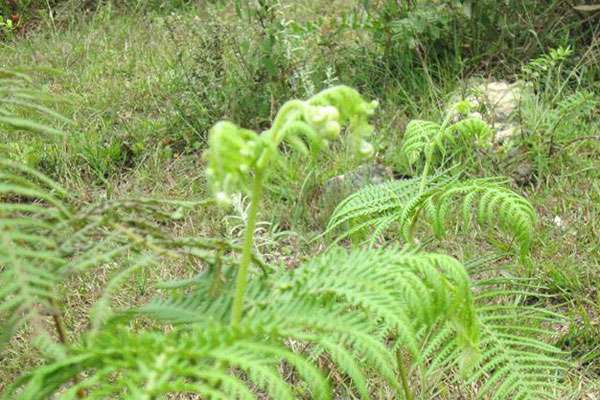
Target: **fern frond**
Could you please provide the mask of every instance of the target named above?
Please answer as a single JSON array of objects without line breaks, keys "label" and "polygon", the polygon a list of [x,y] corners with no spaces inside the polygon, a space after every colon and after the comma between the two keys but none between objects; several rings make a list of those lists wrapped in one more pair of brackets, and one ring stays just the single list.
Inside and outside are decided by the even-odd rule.
[{"label": "fern frond", "polygon": [[[323,235],[330,234],[336,230],[343,229],[342,233],[336,237],[335,243],[367,228],[373,228],[376,232],[381,233],[390,227],[393,223],[398,221],[398,211],[403,209],[408,204],[418,198],[420,182],[416,179],[409,179],[388,182],[377,185],[370,185],[352,194],[345,199],[335,208]],[[377,239],[373,234],[370,241]]]},{"label": "fern frond", "polygon": [[[529,290],[527,283],[505,277],[497,279],[481,281],[478,285],[482,290],[482,295],[476,297],[476,301],[481,303],[479,316],[482,322],[482,345],[481,366],[467,381],[472,382],[480,381],[484,383],[479,387],[478,396],[482,397],[491,395],[494,400],[517,398],[530,399],[553,399],[559,397],[564,388],[560,381],[570,364],[565,359],[566,354],[554,346],[547,344],[547,340],[555,336],[551,328],[564,318],[560,315],[538,307],[515,304],[515,300],[531,296],[526,294]],[[503,293],[501,297],[495,296],[493,304],[485,294],[495,290]],[[498,298],[504,298],[508,300],[498,304]]]},{"label": "fern frond", "polygon": [[431,225],[436,236],[441,237],[445,235],[445,226],[453,215],[460,213],[466,228],[475,221],[480,227],[496,227],[511,235],[518,245],[522,256],[528,254],[533,238],[533,232],[536,222],[536,213],[527,200],[506,188],[499,181],[486,179],[473,179],[465,181],[442,181],[430,178],[429,187],[420,194],[419,186],[420,182],[416,179],[410,179],[369,186],[349,196],[335,209],[329,222],[326,233],[339,228],[346,229],[336,238],[336,242],[366,228],[374,228],[375,232],[381,232],[387,229],[394,223],[398,225],[406,240],[412,240],[415,224],[423,219]]},{"label": "fern frond", "polygon": [[430,121],[420,120],[411,120],[408,124],[405,131],[400,149],[400,154],[405,155],[407,158],[409,165],[413,165],[423,157],[428,148],[435,140],[434,138],[442,131],[441,125]]},{"label": "fern frond", "polygon": [[[416,356],[419,350],[419,330],[435,325],[440,320],[451,321],[453,335],[458,336],[465,352],[476,352],[478,337],[477,322],[472,304],[469,280],[462,265],[450,257],[433,254],[424,254],[387,249],[346,252],[338,249],[327,253],[290,272],[284,271],[273,274],[267,278],[253,280],[249,283],[243,323],[275,328],[281,344],[290,339],[313,346],[317,354],[326,354],[337,363],[337,367],[351,378],[355,389],[365,399],[370,398],[366,381],[370,371],[381,377],[393,388],[400,392],[394,366],[396,349],[405,348]],[[198,280],[193,294],[173,297],[165,300],[156,300],[138,310],[142,315],[155,317],[162,321],[176,324],[181,329],[193,329],[190,324],[228,324],[232,292],[226,288],[223,295],[216,298],[205,295],[210,287],[210,279]],[[274,331],[265,332],[265,341],[274,338]],[[390,345],[386,345],[387,338],[394,338]]]},{"label": "fern frond", "polygon": [[537,220],[535,211],[529,202],[519,195],[505,187],[496,180],[480,179],[473,179],[465,181],[456,181],[442,187],[435,188],[425,193],[422,200],[413,204],[405,210],[405,215],[402,222],[405,238],[410,239],[413,221],[417,219],[420,212],[426,206],[433,210],[428,216],[428,222],[435,226],[434,232],[441,237],[445,235],[444,225],[447,221],[452,208],[462,214],[465,228],[470,226],[473,220],[472,215],[475,214],[475,220],[479,226],[489,228],[496,227],[510,234],[518,245],[522,258],[528,254],[533,240],[534,230]]},{"label": "fern frond", "polygon": [[[522,305],[519,301],[527,293],[528,283],[509,277],[476,281],[476,287],[481,293],[475,297],[481,327],[480,358],[463,383],[477,389],[477,398],[488,398],[497,400],[512,399],[559,399],[564,388],[561,381],[569,365],[566,359],[566,354],[552,345],[547,344],[547,340],[555,336],[551,328],[564,318],[559,315],[540,307]],[[460,352],[448,328],[444,327],[427,340],[425,350],[421,353],[429,380],[439,380],[436,375],[450,370],[458,364]],[[491,297],[487,295],[495,291],[498,295]],[[452,381],[457,381],[459,377],[455,375]]]},{"label": "fern frond", "polygon": [[43,314],[56,312],[57,295],[54,287],[60,279],[55,272],[67,263],[59,253],[57,244],[53,239],[56,227],[68,219],[71,213],[60,197],[65,191],[57,185],[28,168],[8,160],[1,159],[0,167],[0,243],[0,313],[5,317],[1,327],[0,345],[4,343],[26,322],[43,319]]},{"label": "fern frond", "polygon": [[[422,120],[411,120],[408,124],[405,131],[399,151],[400,156],[406,159],[408,166],[412,168],[421,163],[427,159],[431,160],[436,153],[444,156],[448,153],[455,153],[472,148],[472,142],[475,141],[482,147],[492,135],[493,131],[489,125],[481,119],[476,117],[469,117],[463,118],[452,124],[448,124],[449,120],[452,115],[448,115],[442,125],[430,121]],[[460,141],[462,147],[456,144]]]}]

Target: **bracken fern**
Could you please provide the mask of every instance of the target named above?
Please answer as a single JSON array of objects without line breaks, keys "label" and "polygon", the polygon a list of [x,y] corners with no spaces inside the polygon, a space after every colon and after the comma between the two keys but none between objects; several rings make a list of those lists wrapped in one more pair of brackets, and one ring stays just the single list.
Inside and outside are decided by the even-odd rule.
[{"label": "bracken fern", "polygon": [[[505,267],[494,267],[495,257],[482,257],[466,263],[466,267],[471,275],[483,274],[488,277],[474,281],[474,290],[478,293],[474,296],[481,331],[480,354],[477,366],[470,375],[464,378],[464,382],[474,388],[478,398],[502,399],[512,398],[529,399],[551,399],[560,398],[563,389],[559,382],[569,366],[565,354],[555,347],[546,343],[557,335],[551,327],[565,322],[563,317],[546,309],[532,305],[532,301],[540,297],[539,287],[531,287],[527,280],[511,275]],[[420,355],[422,364],[427,364],[425,370],[426,382],[440,381],[440,375],[452,375],[445,378],[456,384],[461,384],[456,375],[450,372],[459,364],[460,350],[453,342],[450,329],[442,328],[427,339],[423,350]],[[435,395],[435,388],[431,388],[431,397]]]},{"label": "bracken fern", "polygon": [[425,190],[421,192],[421,181],[417,179],[409,179],[368,186],[351,195],[338,205],[331,216],[326,232],[329,233],[341,228],[345,230],[337,237],[337,241],[368,228],[373,228],[370,239],[373,243],[380,234],[395,224],[408,242],[413,240],[415,225],[422,219],[431,226],[436,236],[443,237],[446,231],[445,226],[452,217],[457,214],[461,215],[466,229],[474,222],[483,227],[498,228],[511,235],[518,246],[522,256],[526,256],[531,246],[536,220],[535,211],[525,199],[503,186],[498,180],[484,179],[472,179],[464,181],[442,177],[428,178]]},{"label": "bracken fern", "polygon": [[[213,239],[172,237],[159,225],[207,202],[185,202],[150,199],[110,201],[79,208],[66,190],[37,172],[9,161],[2,161],[0,220],[2,231],[0,314],[7,317],[9,333],[26,324],[33,325],[48,312],[56,317],[58,336],[64,336],[57,293],[65,277],[113,261],[120,267],[93,308],[91,328],[74,343],[55,344],[50,334],[39,335],[38,343],[48,362],[25,373],[2,392],[5,399],[90,398],[157,399],[179,394],[211,399],[257,399],[334,398],[327,371],[336,370],[352,393],[365,400],[374,397],[373,377],[398,397],[412,398],[412,372],[403,361],[406,354],[426,378],[439,371],[458,381],[457,367],[475,383],[488,382],[480,391],[499,398],[544,398],[562,370],[550,346],[530,337],[510,334],[512,311],[487,302],[489,295],[511,297],[524,293],[505,290],[483,291],[475,297],[466,268],[453,257],[393,247],[361,250],[332,249],[293,270],[266,266],[253,254],[254,232],[263,188],[272,159],[279,157],[281,144],[285,142],[304,153],[316,155],[347,126],[350,143],[360,156],[369,156],[374,150],[366,140],[372,129],[367,120],[377,104],[365,102],[355,90],[343,86],[327,90],[305,101],[294,100],[285,104],[269,130],[259,134],[222,121],[212,129],[209,140],[207,177],[218,204],[226,205],[232,192],[246,191],[251,201],[242,247]],[[489,213],[502,209],[500,227],[514,234],[525,252],[532,235],[519,232],[529,229],[534,216],[528,204],[491,181],[458,182],[427,177],[428,191],[419,190],[419,182],[409,181],[364,194],[360,199],[371,199],[366,211],[350,200],[339,206],[345,211],[330,228],[384,211],[397,218],[400,209],[407,233],[421,214],[430,216],[432,223],[440,225],[457,195],[465,196],[461,207],[467,211],[476,200],[485,210],[479,221],[490,223]],[[157,259],[191,262],[200,261],[209,268],[195,277],[159,285],[170,293],[146,304],[116,313],[110,307],[112,296],[130,276]],[[401,198],[407,200],[408,206],[385,208]],[[547,351],[547,356],[532,355],[535,348]],[[540,376],[546,371],[552,372],[545,381]],[[253,275],[252,264],[263,270]]]}]

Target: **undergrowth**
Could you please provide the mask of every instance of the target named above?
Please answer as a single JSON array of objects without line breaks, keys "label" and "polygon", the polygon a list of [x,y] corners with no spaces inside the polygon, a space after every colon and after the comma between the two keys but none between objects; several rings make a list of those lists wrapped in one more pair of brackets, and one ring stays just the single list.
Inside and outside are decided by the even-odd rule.
[{"label": "undergrowth", "polygon": [[[477,305],[468,272],[458,260],[445,255],[391,247],[374,250],[331,250],[292,271],[265,269],[253,251],[256,222],[272,159],[279,157],[283,142],[309,157],[315,157],[341,134],[342,126],[348,126],[347,145],[363,158],[373,156],[373,147],[367,140],[374,128],[367,122],[378,104],[366,102],[352,88],[338,86],[319,93],[306,101],[292,100],[283,105],[270,128],[261,134],[220,121],[210,132],[206,174],[218,205],[229,206],[232,193],[243,190],[251,197],[239,263],[223,257],[236,248],[215,240],[169,238],[154,222],[163,213],[162,206],[189,204],[140,199],[75,211],[67,204],[68,193],[51,180],[21,164],[5,161],[3,194],[2,311],[6,316],[4,342],[27,324],[47,363],[24,374],[4,391],[4,398],[47,398],[57,393],[66,398],[119,396],[150,398],[175,393],[195,393],[207,398],[255,398],[261,391],[272,398],[301,398],[300,387],[312,398],[332,398],[332,387],[316,361],[326,358],[350,381],[350,390],[363,398],[373,398],[368,377],[376,377],[398,396],[414,397],[413,368],[420,369],[421,385],[428,387],[427,376],[435,371],[475,382],[487,377],[480,393],[494,392],[494,398],[531,397],[553,398],[566,365],[558,350],[535,337],[546,332],[537,322],[553,321],[556,317],[529,306],[522,309],[541,314],[529,331],[513,332],[502,322],[511,321],[522,306],[487,303],[484,298],[498,294],[509,298],[523,292],[512,288],[484,291],[482,303]],[[207,272],[189,280],[163,283],[173,294],[129,310],[112,311],[110,297],[128,277],[160,257],[184,257],[211,265]],[[65,278],[111,260],[122,264],[92,309],[89,329],[72,344],[68,343],[57,288]],[[453,191],[472,197],[482,191],[481,197],[511,210],[500,214],[499,226],[513,227],[524,256],[528,251],[534,215],[529,204],[518,196],[478,181],[458,187],[441,189],[434,226],[442,225]],[[141,316],[172,325],[173,329],[132,328],[130,324]],[[303,384],[291,385],[279,370],[285,365]],[[419,203],[431,204],[436,195],[429,194],[427,201],[409,199],[410,209],[419,210]],[[493,212],[485,200],[477,207]],[[403,213],[413,220],[419,211]],[[469,211],[472,201],[465,201],[464,210]],[[434,348],[445,349],[433,356]],[[456,367],[461,375],[451,372]]]},{"label": "undergrowth", "polygon": [[[598,15],[589,4],[583,7],[559,1],[440,1],[296,2],[277,0],[223,2],[165,1],[11,1],[0,7],[1,74],[0,89],[0,398],[174,398],[573,399],[593,398],[598,391],[598,232],[600,191],[598,170]],[[487,97],[488,85],[515,90],[508,118],[500,121]]]}]

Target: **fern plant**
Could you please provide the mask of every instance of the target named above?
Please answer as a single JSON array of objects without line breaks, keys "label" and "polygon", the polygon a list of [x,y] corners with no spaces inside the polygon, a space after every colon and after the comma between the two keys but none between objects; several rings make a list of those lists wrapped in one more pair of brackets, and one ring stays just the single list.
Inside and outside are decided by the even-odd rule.
[{"label": "fern plant", "polygon": [[454,216],[459,215],[463,222],[463,229],[468,229],[474,222],[479,226],[497,229],[509,234],[518,248],[521,256],[525,257],[529,252],[534,235],[536,216],[534,209],[525,199],[508,189],[498,179],[472,179],[463,181],[446,177],[425,177],[425,187],[422,178],[415,178],[368,186],[349,196],[336,207],[330,219],[326,233],[331,233],[343,228],[336,241],[341,240],[371,227],[371,244],[395,223],[407,242],[413,242],[415,235],[415,227],[419,221],[424,221],[431,226],[436,237],[441,238],[445,236],[446,231],[445,227]]},{"label": "fern plant", "polygon": [[409,169],[413,171],[417,168],[422,168],[421,177],[422,175],[420,191],[422,192],[425,188],[427,176],[430,174],[435,162],[445,158],[455,156],[460,153],[468,153],[474,149],[473,142],[477,147],[482,147],[489,143],[492,133],[491,127],[477,115],[471,112],[472,107],[469,101],[465,100],[455,104],[447,114],[442,124],[423,120],[413,120],[407,125],[399,151],[400,157],[404,158]]},{"label": "fern plant", "polygon": [[[140,214],[127,218],[134,203],[113,203],[60,213],[62,207],[51,187],[21,194],[41,199],[54,220],[45,216],[39,228],[29,219],[28,210],[6,206],[7,226],[13,226],[4,235],[21,247],[6,250],[2,274],[23,271],[10,257],[31,258],[30,244],[59,249],[49,257],[43,251],[38,253],[59,265],[52,273],[96,265],[88,256],[78,263],[79,256],[88,254],[86,245],[102,236],[97,227],[109,227],[112,233],[93,254],[92,260],[106,259],[125,246],[130,253],[147,255],[128,265],[124,264],[94,308],[92,328],[72,344],[57,345],[46,339],[42,344],[48,362],[27,372],[6,388],[1,398],[46,399],[60,394],[61,398],[125,398],[146,399],[167,398],[175,394],[196,395],[208,399],[304,398],[333,399],[333,387],[322,369],[335,370],[353,394],[363,399],[374,398],[374,389],[369,383],[371,377],[392,390],[395,397],[413,399],[416,376],[412,368],[439,372],[439,366],[458,366],[478,382],[490,373],[496,382],[505,376],[505,357],[496,350],[480,352],[480,343],[489,341],[481,335],[481,312],[475,304],[471,282],[465,267],[453,257],[393,247],[361,250],[332,249],[293,270],[265,268],[265,274],[252,274],[251,265],[260,263],[253,254],[253,234],[260,207],[261,194],[273,159],[280,156],[282,142],[314,155],[347,126],[351,145],[364,157],[373,151],[366,139],[372,129],[367,120],[377,104],[365,102],[355,90],[342,86],[327,90],[305,101],[294,100],[285,104],[269,130],[259,134],[222,121],[210,131],[207,176],[218,203],[227,205],[230,194],[241,190],[249,194],[251,202],[239,263],[235,257],[223,260],[222,255],[236,253],[238,248],[215,246],[213,241],[193,238],[169,239],[159,230],[146,227],[151,217]],[[204,263],[216,266],[195,277],[160,285],[171,294],[117,314],[108,310],[112,293],[150,257],[186,258],[201,255]],[[526,356],[512,361],[533,374],[541,374],[540,362]],[[3,292],[0,314],[11,310],[16,295]],[[501,399],[514,392],[492,382],[488,387]],[[32,286],[19,283],[14,288],[29,287],[36,295],[38,284],[47,282],[44,275],[35,275]],[[532,341],[514,342],[499,333],[503,346],[528,346]],[[527,393],[519,392],[520,398],[530,398],[545,387],[542,383]],[[133,207],[137,209],[155,208],[161,203],[153,200]],[[30,187],[30,177],[11,180]],[[10,222],[26,219],[25,230]],[[193,252],[194,246],[215,252]],[[57,229],[72,226],[75,233]],[[51,186],[41,176],[29,174]],[[11,313],[14,324],[20,313]],[[442,370],[454,377],[452,368]],[[432,356],[441,345],[444,351]],[[53,240],[42,243],[42,236]]]},{"label": "fern plant", "polygon": [[[413,121],[409,124],[401,151],[406,151],[409,162],[415,162],[423,156],[424,163],[421,177],[368,186],[346,198],[334,211],[325,234],[342,230],[335,242],[360,233],[370,235],[371,245],[388,229],[396,227],[408,243],[415,242],[417,222],[423,221],[428,223],[437,238],[444,237],[449,221],[463,220],[463,231],[475,223],[481,227],[499,230],[510,235],[522,260],[526,259],[533,241],[536,216],[534,209],[525,199],[505,187],[500,179],[475,179],[461,180],[449,174],[430,176],[429,171],[435,148],[441,155],[448,149],[444,140],[456,138],[443,127],[448,124],[448,119],[441,125],[425,121]],[[558,380],[568,367],[561,351],[543,341],[554,336],[549,326],[557,323],[561,318],[552,312],[520,303],[541,295],[515,278],[492,277],[486,270],[485,279],[475,280],[476,293],[475,301],[481,334],[480,356],[473,372],[464,382],[454,372],[461,363],[456,358],[461,352],[445,334],[453,334],[442,325],[434,332],[424,330],[424,343],[416,365],[421,365],[422,391],[432,397],[440,396],[439,388],[429,382],[448,381],[458,385],[466,383],[478,388],[476,395],[482,398],[504,399],[508,398],[547,399],[560,397]],[[472,119],[462,119],[456,133],[464,127],[476,137],[489,129],[482,121],[470,127]],[[473,262],[469,269],[475,277],[482,268],[490,265],[489,259],[484,262]]]},{"label": "fern plant", "polygon": [[445,160],[456,161],[458,155],[472,152],[474,141],[480,148],[490,142],[492,128],[476,114],[472,112],[472,105],[467,99],[453,105],[441,124],[423,120],[413,120],[407,125],[398,154],[404,159],[413,173],[420,174],[420,177],[368,186],[346,198],[336,208],[331,217],[325,234],[343,229],[336,242],[368,228],[374,228],[370,235],[372,244],[395,223],[407,242],[413,242],[416,223],[423,220],[429,223],[436,237],[440,238],[445,235],[445,228],[450,218],[457,214],[461,214],[465,230],[475,221],[480,226],[500,229],[513,237],[522,257],[528,255],[536,222],[535,212],[527,201],[502,185],[503,181],[496,179],[472,179],[461,181],[452,175],[452,170],[448,170],[441,175],[431,176],[433,167]]}]

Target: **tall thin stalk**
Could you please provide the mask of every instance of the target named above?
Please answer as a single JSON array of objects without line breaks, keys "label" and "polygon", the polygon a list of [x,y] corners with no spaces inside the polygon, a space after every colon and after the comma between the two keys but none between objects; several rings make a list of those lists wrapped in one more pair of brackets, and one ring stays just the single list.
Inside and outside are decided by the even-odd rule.
[{"label": "tall thin stalk", "polygon": [[231,322],[232,326],[236,326],[240,322],[242,314],[245,293],[248,282],[248,278],[249,266],[252,258],[252,254],[257,215],[262,196],[263,175],[262,171],[258,170],[254,178],[252,187],[250,208],[244,234],[244,238],[242,250],[242,257],[236,278],[236,284],[231,316]]}]

